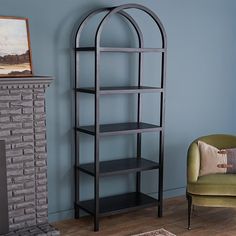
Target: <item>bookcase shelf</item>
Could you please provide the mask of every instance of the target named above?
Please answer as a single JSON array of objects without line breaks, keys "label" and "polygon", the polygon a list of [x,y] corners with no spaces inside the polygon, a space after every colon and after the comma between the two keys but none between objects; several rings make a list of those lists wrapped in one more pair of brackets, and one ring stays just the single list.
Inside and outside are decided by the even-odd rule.
[{"label": "bookcase shelf", "polygon": [[[99,210],[99,216],[107,216],[122,213],[147,207],[156,206],[158,206],[158,200],[155,199],[147,195],[142,193],[132,192],[133,193],[128,193],[124,194],[101,198],[99,200],[100,209]],[[82,201],[76,204],[77,207],[82,209],[88,213],[95,215],[94,203],[94,199],[91,200],[83,201]]]},{"label": "bookcase shelf", "polygon": [[[127,158],[115,160],[108,161],[104,161],[100,162],[99,169],[100,167],[100,176],[105,176],[123,174],[141,171],[157,169],[159,168],[159,164],[155,162],[142,158],[138,159],[135,157],[131,158]],[[94,163],[88,163],[86,164],[81,164],[77,169],[92,176],[96,176],[95,175]]]}]

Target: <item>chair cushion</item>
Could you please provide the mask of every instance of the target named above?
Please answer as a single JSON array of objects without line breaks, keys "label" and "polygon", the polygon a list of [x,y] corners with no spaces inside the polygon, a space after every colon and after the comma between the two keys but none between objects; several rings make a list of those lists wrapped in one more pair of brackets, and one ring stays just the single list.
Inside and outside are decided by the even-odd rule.
[{"label": "chair cushion", "polygon": [[234,174],[210,174],[212,175],[207,175],[199,177],[197,181],[192,183],[188,183],[188,187],[187,188],[189,193],[199,195],[225,196],[236,196],[236,175]]},{"label": "chair cushion", "polygon": [[220,173],[236,173],[236,148],[228,149],[223,149],[219,150],[219,149],[202,141],[198,140],[198,145],[200,153],[200,160],[201,158],[199,176],[207,175],[211,174]]}]

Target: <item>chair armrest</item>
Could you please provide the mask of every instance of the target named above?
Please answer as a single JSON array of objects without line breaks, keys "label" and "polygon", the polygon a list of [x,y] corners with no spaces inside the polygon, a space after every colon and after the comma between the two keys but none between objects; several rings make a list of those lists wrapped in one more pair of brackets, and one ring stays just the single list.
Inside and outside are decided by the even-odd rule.
[{"label": "chair armrest", "polygon": [[200,154],[198,146],[196,142],[193,142],[189,147],[187,157],[187,183],[196,182],[198,179],[200,167]]}]

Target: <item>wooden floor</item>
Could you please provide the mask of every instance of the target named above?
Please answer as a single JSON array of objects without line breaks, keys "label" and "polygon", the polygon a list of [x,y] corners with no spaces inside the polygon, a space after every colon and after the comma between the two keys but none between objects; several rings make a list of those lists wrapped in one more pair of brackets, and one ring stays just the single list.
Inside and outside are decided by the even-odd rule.
[{"label": "wooden floor", "polygon": [[188,236],[192,235],[207,236],[232,236],[236,235],[236,209],[230,208],[213,208],[199,207],[195,208],[192,217],[192,230],[188,231],[186,228],[187,222],[187,203],[184,197],[175,198],[164,200],[164,215],[161,219],[157,217],[157,208],[150,208],[132,212],[131,213],[121,214],[109,217],[105,217],[100,220],[100,231],[95,233],[93,230],[93,221],[92,217],[87,217],[77,220],[68,220],[54,223],[52,224],[61,231],[61,235],[70,236],[124,236],[131,235],[163,228],[177,235],[181,235]]}]

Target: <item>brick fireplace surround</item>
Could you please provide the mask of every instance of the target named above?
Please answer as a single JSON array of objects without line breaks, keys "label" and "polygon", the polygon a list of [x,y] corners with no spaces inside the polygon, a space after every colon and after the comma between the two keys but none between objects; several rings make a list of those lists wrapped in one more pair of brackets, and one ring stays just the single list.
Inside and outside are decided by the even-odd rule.
[{"label": "brick fireplace surround", "polygon": [[59,232],[48,224],[48,206],[47,183],[47,159],[46,130],[45,91],[53,79],[49,77],[27,77],[21,78],[17,78],[0,78],[0,140],[5,140],[7,180],[8,204],[9,226],[10,233],[6,235],[59,235]]}]

